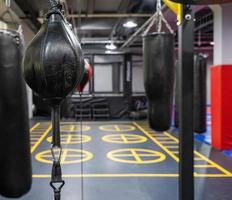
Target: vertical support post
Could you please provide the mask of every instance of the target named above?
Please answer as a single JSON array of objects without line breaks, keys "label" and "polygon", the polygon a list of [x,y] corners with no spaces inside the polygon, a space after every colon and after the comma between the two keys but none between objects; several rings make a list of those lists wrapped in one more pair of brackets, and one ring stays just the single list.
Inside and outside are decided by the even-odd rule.
[{"label": "vertical support post", "polygon": [[179,67],[178,71],[179,83],[179,132],[180,142],[179,146],[180,152],[179,175],[179,200],[194,200],[194,175],[193,177],[194,169],[194,155],[193,153],[194,149],[193,126],[193,87],[194,65],[193,57],[194,39],[194,23],[191,9],[189,5],[183,5],[183,18],[181,26],[179,28]]},{"label": "vertical support post", "polygon": [[124,61],[124,94],[125,104],[127,108],[127,112],[129,113],[131,111],[132,107],[132,55],[130,54],[125,54]]}]

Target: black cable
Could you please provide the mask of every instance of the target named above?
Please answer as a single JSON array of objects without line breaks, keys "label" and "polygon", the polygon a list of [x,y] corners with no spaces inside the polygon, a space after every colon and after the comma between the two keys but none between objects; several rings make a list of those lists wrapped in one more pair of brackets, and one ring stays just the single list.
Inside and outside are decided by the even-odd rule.
[{"label": "black cable", "polygon": [[81,16],[82,12],[81,7],[81,0],[78,0],[78,15],[79,15],[78,19],[78,23],[79,33],[78,32],[79,36],[79,41],[81,45]]},{"label": "black cable", "polygon": [[82,92],[78,93],[80,94],[80,128],[81,144],[81,160],[82,158],[81,163],[81,200],[84,200],[84,179],[83,175],[84,171],[83,154],[83,132],[82,127],[83,129],[82,125],[83,121],[82,114]]}]

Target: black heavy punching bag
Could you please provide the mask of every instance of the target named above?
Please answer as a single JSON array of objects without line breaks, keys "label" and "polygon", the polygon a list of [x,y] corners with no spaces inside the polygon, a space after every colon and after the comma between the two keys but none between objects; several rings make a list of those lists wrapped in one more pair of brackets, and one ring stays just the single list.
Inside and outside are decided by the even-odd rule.
[{"label": "black heavy punching bag", "polygon": [[29,130],[29,126],[27,108],[27,97],[25,83],[22,76],[21,65],[23,45],[19,33],[15,31],[0,30],[0,194],[7,197],[19,197],[28,192],[31,186],[32,175],[31,168],[30,151]]},{"label": "black heavy punching bag", "polygon": [[207,82],[206,84],[207,76],[207,59],[205,55],[201,54],[195,56],[194,75],[194,97],[193,101],[194,109],[194,118],[193,116],[194,122],[194,132],[198,133],[202,133],[206,132],[206,106]]},{"label": "black heavy punching bag", "polygon": [[145,89],[149,104],[148,113],[149,121],[151,128],[157,131],[165,131],[169,129],[171,125],[172,113],[174,82],[175,69],[174,64],[174,35],[170,33],[152,33],[154,34],[149,34],[144,37],[144,48],[143,52],[144,56],[144,66],[145,68],[144,73]]},{"label": "black heavy punching bag", "polygon": [[54,9],[47,14],[47,19],[41,28],[29,45],[26,50],[23,62],[25,79],[27,83],[37,95],[38,95],[51,105],[58,104],[72,91],[79,82],[81,78],[81,74],[84,70],[84,62],[81,51],[80,44],[78,40],[72,31],[69,25],[62,15],[62,13]]}]

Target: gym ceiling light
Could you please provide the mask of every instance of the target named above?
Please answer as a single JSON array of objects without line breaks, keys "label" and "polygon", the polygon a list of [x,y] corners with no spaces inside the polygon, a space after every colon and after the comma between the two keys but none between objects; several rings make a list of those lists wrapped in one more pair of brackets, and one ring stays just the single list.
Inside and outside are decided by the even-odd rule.
[{"label": "gym ceiling light", "polygon": [[106,49],[110,50],[114,50],[118,48],[117,47],[114,43],[109,43],[111,44],[107,44],[106,47],[105,45]]},{"label": "gym ceiling light", "polygon": [[128,28],[134,28],[138,26],[138,24],[132,21],[128,21],[124,23],[123,26],[123,27]]}]

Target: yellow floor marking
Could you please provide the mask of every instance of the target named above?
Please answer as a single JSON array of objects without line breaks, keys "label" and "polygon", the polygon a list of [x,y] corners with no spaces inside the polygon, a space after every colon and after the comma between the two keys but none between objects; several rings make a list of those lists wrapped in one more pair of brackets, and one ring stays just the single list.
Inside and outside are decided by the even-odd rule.
[{"label": "yellow floor marking", "polygon": [[[155,136],[161,138],[166,138],[168,137],[164,135],[159,133],[160,134],[156,133],[149,133],[153,136]],[[148,131],[148,130],[147,129],[147,131]]]},{"label": "yellow floor marking", "polygon": [[[196,151],[194,151],[195,156],[196,155],[203,160],[204,160],[215,167],[216,168],[220,171],[224,173],[226,175],[231,176],[232,174],[232,173],[227,170],[221,166],[209,159],[207,157]],[[164,134],[168,136],[174,140],[179,143],[179,140],[173,136],[169,133],[167,132],[163,132]]]},{"label": "yellow floor marking", "polygon": [[166,145],[167,148],[175,148],[173,149],[178,148],[180,147],[178,146],[168,146]]},{"label": "yellow floor marking", "polygon": [[52,129],[52,125],[50,125],[42,135],[39,139],[33,146],[31,149],[31,153],[33,153],[40,144]]},{"label": "yellow floor marking", "polygon": [[[222,172],[227,176],[232,176],[232,173],[227,170],[221,166],[207,158],[207,157],[196,151],[194,151],[195,156],[198,156],[198,159],[201,159],[207,162],[211,165],[212,165],[217,169]],[[167,146],[163,146],[161,142],[158,141],[158,139],[153,138],[150,134],[135,122],[132,123],[137,126],[139,130],[140,130],[159,146],[178,162],[179,162],[179,158],[177,156],[173,157],[174,154],[165,147]],[[179,140],[173,136],[171,134],[167,132],[163,132],[163,134],[169,137],[175,141],[177,143],[179,143]],[[197,175],[199,177],[203,177],[205,175],[207,176],[205,177],[215,177],[215,175],[210,176],[208,176],[212,174],[205,174],[204,173],[203,176]]]},{"label": "yellow floor marking", "polygon": [[179,151],[170,151],[175,154],[179,154]]},{"label": "yellow floor marking", "polygon": [[40,124],[41,123],[37,123],[30,129],[30,133],[31,132],[37,128]]},{"label": "yellow floor marking", "polygon": [[73,124],[70,129],[71,132],[74,132],[75,128],[75,126]]},{"label": "yellow floor marking", "polygon": [[120,132],[120,129],[118,125],[114,125],[115,130]]},{"label": "yellow floor marking", "polygon": [[215,168],[215,166],[211,165],[194,165],[195,168]]},{"label": "yellow floor marking", "polygon": [[[72,154],[70,155],[69,153],[68,157],[73,158],[81,158],[86,156],[84,155],[85,156]],[[46,158],[52,158],[52,155],[47,154],[49,155],[44,155],[41,157]],[[56,158],[57,157],[59,156],[55,154]],[[65,154],[62,154],[62,158],[63,156]],[[67,154],[66,155],[67,157]]]},{"label": "yellow floor marking", "polygon": [[132,123],[142,132],[150,139],[156,144],[170,156],[177,162],[179,162],[179,158],[174,154],[170,151],[155,138],[151,136],[148,132],[135,122]]},{"label": "yellow floor marking", "polygon": [[[125,148],[123,149],[118,149],[108,152],[107,155],[108,158],[116,162],[120,162],[130,164],[148,164],[161,162],[165,160],[166,158],[166,157],[163,153],[156,151],[147,149],[129,148]],[[148,160],[144,159],[144,161],[140,155],[145,155],[143,154],[149,155],[150,159]],[[122,157],[118,156],[118,154],[121,155],[123,155]],[[129,158],[134,158],[132,159],[127,159]],[[125,155],[130,155],[128,156],[124,156]],[[147,155],[146,157],[148,157]]]},{"label": "yellow floor marking", "polygon": [[226,175],[231,176],[232,176],[232,173],[227,170],[216,163],[212,161],[203,155],[196,151],[193,152],[199,157],[205,160],[210,164],[214,166]]},{"label": "yellow floor marking", "polygon": [[160,141],[166,140],[170,140],[170,138],[169,138],[166,136],[162,138],[158,137],[157,139]]},{"label": "yellow floor marking", "polygon": [[[61,162],[63,165],[66,164],[75,164],[88,161],[92,159],[93,158],[93,154],[90,152],[83,150],[84,151],[77,149],[63,149],[61,157]],[[37,161],[44,163],[51,164],[53,163],[52,159],[46,159],[48,158],[52,158],[51,152],[50,150],[46,150],[36,154],[36,156],[35,157]],[[72,154],[71,158],[77,158],[72,160],[68,159],[70,154],[71,156]],[[59,151],[55,151],[55,155],[57,158],[57,154],[59,153]],[[77,155],[76,154],[80,156],[74,156],[72,155]],[[81,159],[76,159],[79,158]]]},{"label": "yellow floor marking", "polygon": [[[114,157],[134,157],[134,155],[132,154],[118,154],[114,155]],[[154,157],[154,155],[153,154],[149,154],[137,153],[138,156],[143,157]]]},{"label": "yellow floor marking", "polygon": [[[82,174],[84,175],[78,174],[63,174],[62,176],[65,178],[78,178],[83,177],[90,178],[107,177],[111,178],[112,177],[144,177],[178,177],[178,174]],[[34,173],[33,178],[51,178],[51,175],[47,174],[35,174]]]},{"label": "yellow floor marking", "polygon": [[125,136],[126,135],[121,134],[122,141],[128,144],[129,142]]},{"label": "yellow floor marking", "polygon": [[[72,135],[68,135],[67,140],[67,144],[70,144],[72,140]],[[74,130],[73,128],[72,132]]]},{"label": "yellow floor marking", "polygon": [[[63,174],[63,177],[66,178],[78,178],[82,177],[91,178],[97,178],[101,177],[106,178],[110,178],[114,177],[121,178],[127,177],[125,178],[134,177],[169,177],[169,178],[173,177],[175,178],[180,176],[177,174],[147,174],[143,173],[145,174],[82,174]],[[194,173],[194,176],[197,177],[201,177],[206,178],[204,177],[213,178],[231,178],[232,176],[228,176],[224,174],[198,174]],[[49,174],[35,174],[34,173],[33,178],[51,178],[51,175]]]},{"label": "yellow floor marking", "polygon": [[139,155],[137,153],[134,149],[132,149],[130,150],[133,156],[138,163],[139,163],[143,162]]},{"label": "yellow floor marking", "polygon": [[203,161],[201,160],[205,161],[205,160],[201,158],[196,158],[195,156],[194,160],[199,161]]},{"label": "yellow floor marking", "polygon": [[162,144],[176,144],[176,142],[174,141],[158,141]]},{"label": "yellow floor marking", "polygon": [[163,132],[163,134],[164,134],[172,139],[177,143],[179,143],[179,140],[167,132]]},{"label": "yellow floor marking", "polygon": [[147,138],[143,136],[134,134],[114,134],[112,135],[106,135],[102,137],[102,140],[105,142],[115,143],[124,144],[130,144],[143,143],[147,141]]},{"label": "yellow floor marking", "polygon": [[65,150],[62,150],[61,163],[61,164],[65,162],[67,154],[68,154],[68,149],[63,149]]}]

